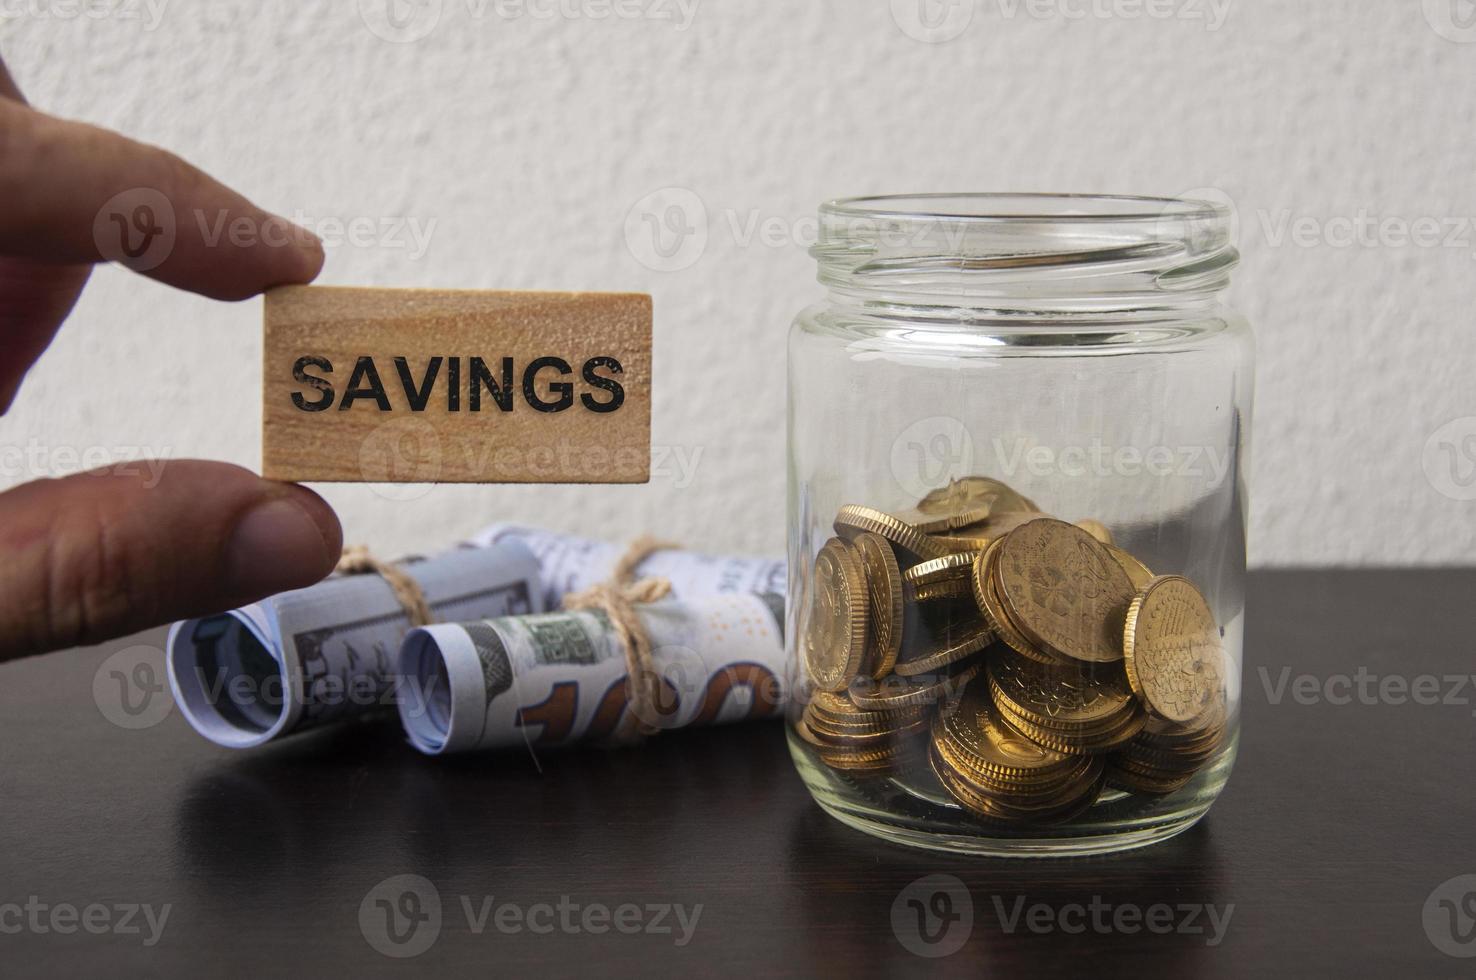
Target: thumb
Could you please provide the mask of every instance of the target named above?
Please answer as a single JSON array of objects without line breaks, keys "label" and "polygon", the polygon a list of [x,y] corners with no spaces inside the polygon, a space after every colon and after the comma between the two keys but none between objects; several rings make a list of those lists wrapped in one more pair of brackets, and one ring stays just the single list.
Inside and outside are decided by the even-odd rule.
[{"label": "thumb", "polygon": [[341,551],[341,530],[335,514],[319,496],[300,486],[266,481],[239,467],[198,461],[169,461],[145,475],[100,471],[22,485],[0,495],[0,660],[61,647],[93,643],[169,621],[218,612],[279,592],[311,585],[332,571]]}]

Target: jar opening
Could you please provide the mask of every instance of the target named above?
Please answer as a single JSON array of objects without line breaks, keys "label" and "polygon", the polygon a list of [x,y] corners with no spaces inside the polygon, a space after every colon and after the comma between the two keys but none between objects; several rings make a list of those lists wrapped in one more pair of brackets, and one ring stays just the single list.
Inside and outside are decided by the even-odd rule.
[{"label": "jar opening", "polygon": [[1157,221],[1167,217],[1196,217],[1207,220],[1229,215],[1229,208],[1217,202],[1141,196],[1037,193],[941,193],[914,195],[885,195],[833,200],[822,206],[822,213],[879,219],[940,219],[988,222]]},{"label": "jar opening", "polygon": [[1209,302],[1227,286],[1238,255],[1233,243],[1231,208],[1213,201],[1133,196],[1024,193],[969,193],[880,196],[835,200],[822,205],[815,256],[820,266],[820,280],[835,291],[868,301],[1032,311],[1118,310]]}]

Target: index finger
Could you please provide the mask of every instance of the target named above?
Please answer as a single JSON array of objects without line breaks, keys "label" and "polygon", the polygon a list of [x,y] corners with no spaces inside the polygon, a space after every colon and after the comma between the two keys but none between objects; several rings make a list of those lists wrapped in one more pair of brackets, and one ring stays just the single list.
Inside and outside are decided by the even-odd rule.
[{"label": "index finger", "polygon": [[319,274],[324,258],[321,242],[309,232],[262,209],[173,154],[93,126],[54,118],[8,99],[0,101],[0,199],[10,203],[0,213],[0,254],[63,263],[114,261],[162,282],[216,299],[242,300],[278,285],[309,282]]}]

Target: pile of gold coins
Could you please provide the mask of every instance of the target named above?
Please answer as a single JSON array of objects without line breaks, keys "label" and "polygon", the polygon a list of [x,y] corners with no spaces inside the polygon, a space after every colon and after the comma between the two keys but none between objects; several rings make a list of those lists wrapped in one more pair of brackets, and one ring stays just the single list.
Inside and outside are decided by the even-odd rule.
[{"label": "pile of gold coins", "polygon": [[1094,520],[1071,524],[1047,516],[1032,502],[996,479],[962,478],[926,496],[911,513],[889,513],[858,505],[842,506],[811,574],[800,642],[810,692],[796,731],[826,766],[856,776],[910,777],[929,771],[957,803],[981,819],[1008,824],[1047,824],[1069,819],[1092,805],[1107,785],[1133,793],[1163,795],[1180,789],[1213,758],[1225,738],[1225,666],[1218,627],[1206,600],[1193,584],[1178,575],[1158,576],[1115,544],[1108,529]]}]

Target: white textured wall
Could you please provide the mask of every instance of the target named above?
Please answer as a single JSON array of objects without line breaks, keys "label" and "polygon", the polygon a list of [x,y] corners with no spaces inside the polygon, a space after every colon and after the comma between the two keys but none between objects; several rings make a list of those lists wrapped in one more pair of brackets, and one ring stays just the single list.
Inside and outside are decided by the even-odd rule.
[{"label": "white textured wall", "polygon": [[[1238,206],[1245,252],[1235,299],[1257,326],[1261,353],[1254,453],[1252,555],[1256,564],[1469,562],[1476,557],[1476,517],[1439,446],[1476,450],[1476,229],[1431,247],[1406,244],[1392,231],[1343,247],[1344,218],[1438,219],[1448,227],[1475,215],[1476,29],[1462,31],[1465,0],[1230,0],[1034,0],[922,0],[961,34],[938,44],[903,31],[920,0],[686,0],[688,15],[660,0],[623,0],[620,10],[677,16],[596,19],[604,0],[448,0],[424,39],[390,44],[366,27],[390,0],[85,0],[94,17],[65,0],[0,0],[0,50],[36,105],[171,147],[276,211],[309,219],[408,218],[433,229],[425,253],[387,243],[331,247],[323,283],[652,291],[657,307],[655,443],[700,456],[690,479],[669,461],[648,488],[440,487],[397,501],[364,487],[327,487],[351,538],[392,552],[451,541],[492,518],[518,519],[620,537],[643,528],[721,549],[776,551],[783,546],[783,343],[789,317],[819,294],[803,247],[745,237],[751,220],[799,231],[824,197],[899,190],[1016,189],[1176,193],[1214,187]],[[106,268],[0,425],[0,445],[27,447],[27,467],[73,469],[72,455],[128,447],[256,464],[259,452],[260,302],[224,307]],[[704,253],[680,271],[653,271],[627,243],[626,216],[648,194],[668,186],[691,190],[710,216]],[[1303,243],[1275,235],[1283,217],[1307,219]]]}]

